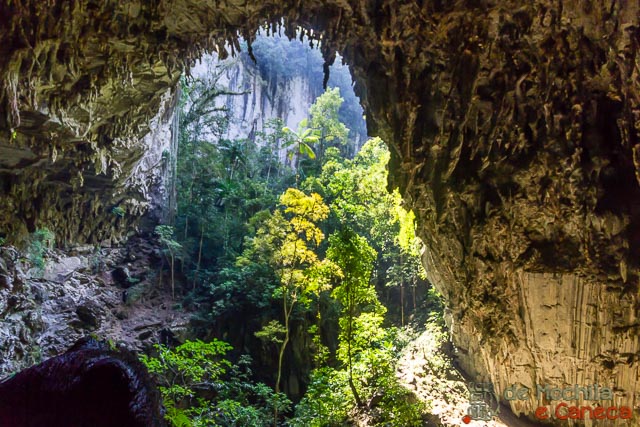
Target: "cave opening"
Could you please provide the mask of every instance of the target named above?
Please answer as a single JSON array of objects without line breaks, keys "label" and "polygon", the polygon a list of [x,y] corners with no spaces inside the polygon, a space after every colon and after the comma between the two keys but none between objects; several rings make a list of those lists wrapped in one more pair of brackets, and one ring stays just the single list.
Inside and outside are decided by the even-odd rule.
[{"label": "cave opening", "polygon": [[[352,322],[377,331],[378,338],[365,338],[373,347],[397,346],[397,353],[386,362],[395,367],[404,348],[424,333],[433,339],[422,338],[431,352],[451,363],[437,344],[444,342],[441,298],[428,282],[420,260],[421,242],[415,235],[415,214],[405,210],[398,190],[390,194],[387,189],[389,150],[381,138],[368,138],[361,105],[353,89],[352,76],[338,54],[326,79],[322,54],[300,32],[295,38],[257,33],[252,39],[251,50],[242,38],[235,56],[222,60],[215,55],[203,57],[181,82],[177,109],[178,123],[175,170],[176,210],[168,225],[186,253],[178,263],[183,308],[207,307],[198,324],[199,333],[208,338],[221,338],[233,345],[233,356],[251,355],[254,376],[303,406],[318,391],[313,382],[328,380],[319,368],[339,371],[345,364],[345,306],[350,306]],[[351,275],[359,290],[358,303],[340,297]],[[339,258],[345,248],[352,248],[349,257],[363,258],[362,265]],[[404,379],[421,369],[418,362],[407,367]],[[357,402],[373,391],[366,388],[353,394]],[[299,274],[310,278],[285,283],[283,278]],[[315,199],[308,212],[295,210]],[[326,276],[327,264],[340,273]],[[387,341],[395,331],[405,337]],[[301,238],[316,233],[315,241]],[[305,249],[296,256],[296,245]],[[293,254],[286,247],[294,241]],[[381,381],[375,375],[365,381]]]}]

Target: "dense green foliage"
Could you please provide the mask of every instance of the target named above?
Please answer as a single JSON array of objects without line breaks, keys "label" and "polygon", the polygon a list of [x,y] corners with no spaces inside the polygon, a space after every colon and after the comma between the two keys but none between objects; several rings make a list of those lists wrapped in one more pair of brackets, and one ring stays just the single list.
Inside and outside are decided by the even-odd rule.
[{"label": "dense green foliage", "polygon": [[227,111],[212,105],[216,96],[228,92],[217,85],[217,75],[221,70],[212,70],[210,77],[183,84],[183,93],[177,166],[178,214],[176,221],[176,236],[184,248],[182,271],[187,272],[192,288],[209,282],[242,252],[243,238],[250,229],[249,219],[258,212],[273,207],[277,202],[279,194],[294,183],[295,177],[292,170],[278,162],[278,150],[291,144],[289,136],[283,130],[282,120],[275,120],[257,135],[258,145],[245,140],[224,140],[219,137],[228,122]]},{"label": "dense green foliage", "polygon": [[[401,344],[392,323],[404,324],[422,296],[430,297],[419,260],[419,242],[414,235],[414,215],[402,209],[400,194],[386,191],[388,150],[381,139],[370,139],[354,157],[345,148],[351,132],[341,119],[342,96],[339,88],[329,89],[311,106],[309,115],[294,132],[277,119],[256,135],[257,145],[245,140],[224,140],[221,136],[228,120],[225,109],[215,105],[216,96],[228,92],[218,86],[220,70],[212,69],[209,77],[183,83],[177,176],[178,211],[174,226],[161,225],[155,230],[171,272],[171,288],[184,307],[198,309],[195,321],[204,336],[227,336],[237,351],[220,341],[190,342],[173,349],[157,347],[157,355],[143,360],[160,380],[169,418],[174,425],[276,425],[309,426],[342,425],[356,418],[367,418],[372,425],[399,426],[420,425],[424,410],[398,382],[395,372]],[[275,67],[275,78],[288,78],[297,71],[275,64],[282,38],[268,41],[257,39],[253,51],[262,67]],[[295,376],[303,385],[295,410],[280,391],[295,393],[290,381]],[[242,351],[260,359],[261,371],[249,374],[247,362],[233,364],[229,360],[247,361]],[[299,55],[298,61],[311,61],[309,52]],[[411,290],[411,303],[404,295]]]},{"label": "dense green foliage", "polygon": [[275,388],[279,392],[282,364],[285,350],[290,338],[290,322],[293,311],[298,303],[307,305],[310,297],[322,289],[322,273],[324,266],[313,250],[325,237],[316,224],[328,216],[328,209],[319,196],[315,193],[308,196],[296,189],[289,189],[280,197],[280,202],[286,208],[277,210],[266,219],[238,261],[238,266],[248,259],[268,264],[273,269],[278,280],[273,296],[282,302],[284,325],[280,325],[275,321],[270,322],[267,330],[263,328],[261,337],[269,337],[273,334],[266,332],[276,330],[282,332],[278,357],[278,371]]},{"label": "dense green foliage", "polygon": [[369,243],[377,253],[373,278],[380,292],[386,287],[397,289],[401,302],[395,306],[401,324],[405,324],[404,313],[408,304],[404,296],[406,290],[410,290],[413,310],[417,307],[416,295],[417,287],[424,282],[424,273],[419,258],[419,241],[415,236],[415,218],[411,212],[407,212],[401,207],[402,201],[398,192],[390,193],[386,191],[387,172],[386,167],[389,157],[388,149],[380,138],[374,138],[366,143],[353,160],[347,159],[332,151],[328,152],[327,158],[319,176],[309,178],[303,185],[303,189],[316,192],[322,195],[331,208],[330,226],[337,229],[347,227],[362,236],[367,236]]},{"label": "dense green foliage", "polygon": [[251,381],[250,359],[244,358],[236,366],[224,357],[231,348],[227,343],[215,339],[208,343],[200,341],[188,341],[172,350],[162,345],[156,345],[157,356],[153,357],[144,355],[140,358],[157,380],[167,412],[165,417],[172,425],[180,427],[219,426],[269,426],[272,422],[271,414],[275,410],[284,411],[289,408],[290,402],[285,395],[276,393],[266,385]]}]

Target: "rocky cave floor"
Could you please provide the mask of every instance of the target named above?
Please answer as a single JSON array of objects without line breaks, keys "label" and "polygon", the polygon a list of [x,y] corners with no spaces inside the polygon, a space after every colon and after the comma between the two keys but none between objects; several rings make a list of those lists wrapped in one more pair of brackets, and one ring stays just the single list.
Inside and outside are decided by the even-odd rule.
[{"label": "rocky cave floor", "polygon": [[161,252],[151,241],[135,236],[123,247],[104,248],[78,247],[66,252],[58,250],[45,250],[46,266],[42,269],[31,267],[26,254],[13,247],[0,247],[0,371],[0,378],[63,352],[81,337],[93,335],[133,350],[143,350],[164,339],[180,338],[187,333],[191,313],[184,311],[171,297],[166,278],[164,285],[158,281]]}]

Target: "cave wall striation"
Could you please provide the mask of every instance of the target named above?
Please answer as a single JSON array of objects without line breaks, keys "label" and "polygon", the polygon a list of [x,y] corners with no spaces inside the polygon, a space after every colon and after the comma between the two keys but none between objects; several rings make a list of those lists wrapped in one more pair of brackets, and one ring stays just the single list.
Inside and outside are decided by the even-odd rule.
[{"label": "cave wall striation", "polygon": [[[281,18],[288,35],[299,25],[323,37],[322,49],[328,64],[337,50],[351,66],[366,112],[370,134],[382,136],[392,148],[390,187],[398,187],[419,220],[419,234],[425,243],[424,261],[431,281],[447,298],[448,318],[461,365],[476,378],[491,379],[500,390],[514,382],[532,387],[537,383],[557,386],[595,383],[615,386],[617,403],[637,406],[640,358],[638,331],[640,234],[640,7],[637,2],[608,0],[459,1],[331,0],[246,2],[241,0],[193,0],[30,2],[2,2],[0,15],[9,17],[8,25],[0,27],[0,128],[2,215],[0,227],[13,236],[48,224],[69,240],[100,240],[118,233],[108,207],[131,199],[131,219],[145,207],[149,195],[132,184],[144,176],[139,162],[152,148],[142,142],[180,74],[204,51],[236,51],[238,30],[247,39],[260,25],[276,30]],[[511,402],[516,413],[528,413],[546,401]]]}]

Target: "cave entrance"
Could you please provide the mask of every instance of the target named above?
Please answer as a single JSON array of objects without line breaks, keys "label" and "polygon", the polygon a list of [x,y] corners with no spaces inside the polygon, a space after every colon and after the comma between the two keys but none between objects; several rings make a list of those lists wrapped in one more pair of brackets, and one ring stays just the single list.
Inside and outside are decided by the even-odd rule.
[{"label": "cave entrance", "polygon": [[[322,262],[337,262],[340,247],[353,246],[350,257],[368,259],[368,265],[343,265],[340,275],[347,278],[361,273],[360,287],[371,286],[352,313],[378,315],[372,322],[381,328],[424,322],[429,314],[442,315],[440,301],[429,287],[420,260],[420,243],[415,234],[415,217],[403,208],[399,192],[387,192],[388,148],[380,138],[368,138],[361,105],[353,89],[352,76],[339,57],[330,68],[325,90],[322,54],[302,35],[292,39],[277,35],[258,34],[252,39],[250,55],[247,43],[239,40],[240,52],[222,61],[215,55],[204,56],[181,82],[176,180],[177,212],[174,223],[175,237],[189,254],[183,259],[184,283],[181,293],[188,306],[199,299],[214,308],[209,326],[211,335],[229,340],[234,347],[250,353],[265,370],[256,374],[266,384],[280,383],[275,378],[274,335],[266,336],[265,328],[277,335],[273,322],[282,327],[282,301],[272,299],[275,290],[268,288],[290,274],[286,264],[296,264],[296,274],[318,276],[312,280],[325,283],[307,295],[306,310],[299,303],[284,323],[297,334],[284,354],[282,387],[291,398],[300,399],[307,387],[312,366],[317,366],[318,348],[326,348],[325,357],[336,359],[345,328],[339,326],[342,310],[339,294],[331,291],[345,281],[336,276],[321,278]],[[297,240],[292,251],[304,246],[304,260],[282,249],[292,240]],[[316,194],[318,202],[308,206],[310,214],[296,210]],[[320,204],[327,212],[314,216]],[[287,234],[288,220],[292,221],[292,233]],[[314,326],[316,335],[304,333]],[[315,239],[302,237],[318,232]]]},{"label": "cave entrance", "polygon": [[[247,175],[246,179],[259,179],[261,173],[268,186],[281,185],[280,192],[288,186],[303,187],[310,192],[315,188],[304,180],[320,175],[326,162],[338,159],[353,160],[368,140],[364,113],[353,87],[353,79],[347,65],[337,53],[336,60],[328,69],[329,73],[325,88],[324,59],[317,42],[313,43],[300,31],[294,38],[258,31],[252,39],[251,48],[242,38],[238,43],[240,50],[235,56],[221,60],[216,54],[204,55],[181,83],[180,137],[182,145],[177,157],[183,158],[178,176],[179,183],[185,185],[181,176],[188,176],[189,196],[181,201],[182,210],[192,209],[191,185],[199,172],[190,169],[194,157],[212,155],[200,153],[195,140],[208,141],[218,157],[226,163],[215,179],[217,195],[213,205],[223,211],[242,168]],[[406,282],[401,278],[402,268],[387,259],[378,276],[396,275],[397,279],[392,286],[380,286],[380,290],[398,322],[402,326],[424,297],[427,289],[424,273],[420,277],[410,276]],[[376,139],[368,145],[377,145],[375,155],[370,148],[368,156],[380,156],[386,170],[389,154]],[[386,172],[376,178],[374,199],[384,197],[387,176]],[[176,226],[185,236],[195,218],[179,214]],[[304,148],[295,142],[297,137],[309,131],[317,139],[306,142]],[[244,215],[254,216],[264,205],[257,203],[245,207]],[[205,251],[206,262],[215,262],[221,255],[215,251]],[[400,203],[400,196],[395,192],[390,197],[396,205]],[[414,251],[412,270],[420,270]],[[295,172],[295,181],[290,177],[282,169]],[[229,239],[218,247],[228,249]],[[382,252],[385,243],[376,248]]]},{"label": "cave entrance", "polygon": [[[149,204],[155,165],[176,157],[153,149],[158,139],[144,137],[179,74],[206,50],[225,51],[225,43],[239,47],[237,31],[250,39],[258,27],[283,23],[292,37],[298,27],[317,29],[323,38],[323,55],[330,63],[336,51],[349,60],[367,116],[369,134],[381,136],[391,147],[390,179],[419,217],[432,279],[447,294],[460,344],[466,346],[467,365],[502,382],[525,378],[557,379],[557,366],[535,362],[575,356],[571,349],[533,347],[516,337],[532,337],[533,326],[519,321],[526,307],[521,296],[539,281],[521,282],[521,271],[559,274],[558,286],[577,274],[594,277],[593,289],[614,307],[617,295],[599,292],[614,289],[633,300],[623,308],[623,318],[634,319],[634,282],[637,277],[638,221],[637,197],[627,197],[612,187],[627,189],[638,170],[637,155],[637,2],[564,2],[559,6],[540,0],[513,7],[516,2],[368,1],[328,0],[314,3],[289,0],[254,2],[182,0],[79,2],[2,2],[0,13],[7,21],[0,29],[2,39],[0,108],[2,189],[0,232],[12,241],[46,226],[55,227],[57,242],[117,244]],[[221,213],[238,195],[236,189],[212,183],[192,193],[192,203],[207,198]],[[612,370],[587,348],[577,353],[590,377],[608,378]],[[621,390],[633,390],[633,367],[632,360],[614,365],[621,373],[611,381]],[[561,268],[549,257],[540,256],[540,247],[571,255],[572,262]],[[595,330],[594,337],[619,332],[614,319],[608,316]],[[557,316],[574,316],[575,304],[561,304]],[[202,230],[185,221],[184,228],[198,231],[193,246],[198,249]],[[251,292],[261,286],[238,275]],[[240,160],[226,166],[237,176]],[[219,245],[239,237],[229,231]],[[246,194],[264,194],[264,187],[255,187]],[[582,313],[579,324],[592,324]],[[603,350],[616,355],[616,347]],[[202,176],[213,174],[210,166]]]}]

